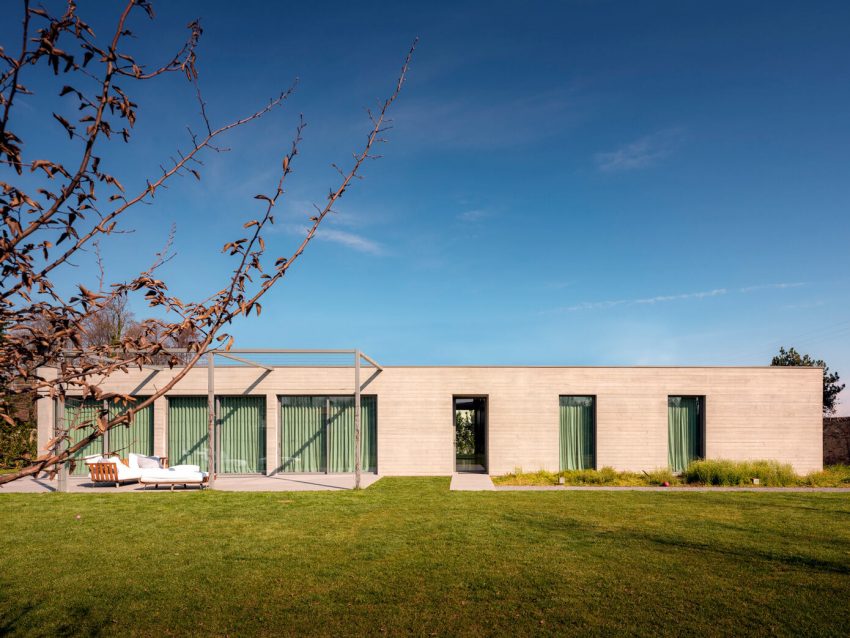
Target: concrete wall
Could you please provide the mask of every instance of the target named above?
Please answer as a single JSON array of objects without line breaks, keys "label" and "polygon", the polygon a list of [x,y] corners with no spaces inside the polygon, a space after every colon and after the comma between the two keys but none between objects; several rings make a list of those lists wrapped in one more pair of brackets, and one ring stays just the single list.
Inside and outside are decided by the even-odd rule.
[{"label": "concrete wall", "polygon": [[[489,397],[488,452],[490,474],[502,474],[515,470],[559,469],[559,395],[595,395],[597,399],[597,467],[610,466],[622,470],[648,470],[667,466],[667,395],[701,395],[706,397],[706,454],[708,458],[747,459],[774,459],[792,464],[799,473],[822,468],[823,441],[821,412],[822,370],[814,368],[766,367],[734,368],[692,367],[388,367],[369,382],[370,368],[363,369],[364,393],[378,396],[378,470],[385,475],[446,475],[454,469],[453,395],[481,395]],[[352,368],[277,368],[270,372],[254,368],[217,367],[215,375],[216,393],[265,395],[267,399],[267,444],[269,472],[278,466],[278,394],[353,394]],[[172,373],[166,370],[153,374],[148,370],[113,377],[105,386],[117,392],[145,395],[162,386]],[[179,395],[206,395],[207,370],[199,369],[191,371],[170,394]],[[165,400],[155,404],[155,452],[164,454],[167,427]],[[43,445],[52,429],[52,412],[40,405],[39,442]]]}]

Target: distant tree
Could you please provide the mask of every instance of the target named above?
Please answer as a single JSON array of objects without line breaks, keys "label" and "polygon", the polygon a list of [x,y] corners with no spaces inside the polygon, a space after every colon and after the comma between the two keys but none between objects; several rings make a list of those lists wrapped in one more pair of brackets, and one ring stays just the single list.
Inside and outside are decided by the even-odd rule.
[{"label": "distant tree", "polygon": [[[28,393],[64,402],[65,396],[118,400],[130,407],[118,415],[102,410],[92,433],[73,438],[68,425],[59,425],[44,454],[30,459],[16,472],[0,475],[0,484],[45,471],[54,474],[81,449],[114,427],[131,423],[135,413],[165,394],[212,351],[231,348],[230,325],[239,318],[260,314],[263,297],[287,274],[315,236],[320,225],[375,154],[389,125],[388,112],[402,88],[413,52],[411,48],[390,96],[368,112],[371,121],[365,140],[346,168],[335,167],[340,176],[314,210],[300,243],[289,254],[267,254],[264,236],[274,222],[275,209],[282,201],[299,149],[305,124],[301,119],[289,144],[281,149],[275,178],[252,200],[258,211],[253,218],[239,218],[240,232],[221,248],[233,269],[212,290],[192,292],[196,299],[179,299],[158,276],[158,270],[169,258],[170,241],[146,269],[131,273],[123,280],[101,268],[99,286],[93,271],[75,270],[77,257],[117,234],[128,210],[155,203],[155,194],[183,175],[201,179],[204,153],[226,151],[219,141],[227,132],[256,121],[284,104],[295,87],[279,93],[264,105],[236,120],[215,124],[200,89],[196,52],[203,31],[198,21],[189,22],[187,39],[175,53],[162,53],[162,62],[150,66],[132,56],[127,46],[135,36],[131,27],[137,17],[155,17],[149,0],[126,0],[94,7],[95,12],[116,14],[114,26],[105,37],[97,35],[78,13],[76,1],[48,3],[50,7],[21,0],[20,30],[0,45],[0,327],[0,419],[12,427],[20,422],[15,396]],[[131,142],[139,108],[132,95],[153,90],[139,85],[150,84],[171,73],[185,77],[197,101],[198,117],[181,144],[153,174],[116,175],[108,147]],[[106,393],[100,385],[111,374],[162,362],[179,368],[169,381],[144,398]],[[126,302],[132,296],[147,303],[159,317],[136,322]],[[33,128],[53,133],[49,144],[32,145]],[[53,99],[31,99],[35,87],[42,87]],[[2,18],[11,24],[14,17],[7,1]],[[57,283],[75,277],[80,273],[73,290]],[[246,74],[257,73],[258,64],[247,63]],[[177,354],[170,349],[179,343],[188,351]],[[54,373],[42,376],[39,371],[49,365]],[[216,249],[211,246],[207,260],[215,259]],[[209,427],[212,436],[214,420],[210,414]]]},{"label": "distant tree", "polygon": [[786,351],[784,347],[780,347],[779,355],[773,357],[771,364],[773,366],[810,367],[823,367],[823,413],[830,416],[836,412],[837,398],[840,392],[845,388],[845,384],[839,384],[840,377],[837,372],[830,373],[829,368],[823,360],[815,360],[809,354],[801,355],[792,347]]},{"label": "distant tree", "polygon": [[141,329],[140,325],[135,319],[134,313],[129,307],[127,295],[121,295],[108,298],[102,306],[87,316],[82,328],[84,333],[83,342],[85,347],[112,346],[119,347],[125,336],[135,336]]},{"label": "distant tree", "polygon": [[471,410],[456,410],[456,453],[460,455],[475,455],[475,450],[474,417],[475,413]]}]

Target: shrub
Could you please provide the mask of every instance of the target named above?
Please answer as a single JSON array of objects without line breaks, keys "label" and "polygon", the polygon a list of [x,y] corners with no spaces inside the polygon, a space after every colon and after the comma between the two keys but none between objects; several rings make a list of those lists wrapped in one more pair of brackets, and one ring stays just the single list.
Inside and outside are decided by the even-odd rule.
[{"label": "shrub", "polygon": [[643,473],[649,485],[658,486],[663,485],[665,482],[671,485],[681,484],[682,480],[678,477],[669,469],[663,468],[665,469],[658,469]]},{"label": "shrub", "polygon": [[808,487],[850,487],[850,466],[838,465],[825,467],[823,471],[811,473],[803,477],[796,475],[790,465],[768,460],[752,461],[702,460],[691,463],[681,477],[677,476],[669,469],[658,469],[647,472],[620,472],[608,466],[598,470],[569,470],[558,473],[543,471],[524,473],[518,467],[513,474],[492,478],[497,485],[557,485],[562,476],[565,485],[578,486],[617,486],[628,487],[669,485],[714,486],[753,486],[752,479],[759,478],[759,485],[771,487],[803,486]]},{"label": "shrub", "polygon": [[789,464],[783,464],[776,461],[734,461],[722,460],[704,460],[692,462],[682,475],[686,483],[719,486],[744,486],[753,484],[752,479],[757,478],[760,485],[769,486],[791,486],[799,484],[800,480]]},{"label": "shrub", "polygon": [[20,423],[10,424],[4,421],[0,421],[0,469],[16,469],[27,465],[36,455],[36,429],[31,423]]},{"label": "shrub", "polygon": [[514,473],[492,478],[494,484],[499,485],[534,486],[539,486],[554,485],[558,484],[558,474],[542,470],[535,472],[529,472],[523,473],[520,469],[516,469]]},{"label": "shrub", "polygon": [[801,484],[806,486],[815,487],[850,487],[850,466],[846,465],[834,465],[825,467],[822,471],[810,473],[801,479]]}]

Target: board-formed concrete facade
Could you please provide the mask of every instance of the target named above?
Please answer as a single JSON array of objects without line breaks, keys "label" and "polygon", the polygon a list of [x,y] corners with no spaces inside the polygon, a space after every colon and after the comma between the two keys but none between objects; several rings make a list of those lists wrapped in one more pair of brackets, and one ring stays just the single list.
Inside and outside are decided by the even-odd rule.
[{"label": "board-formed concrete facade", "polygon": [[[704,397],[704,448],[706,457],[738,460],[769,459],[791,464],[799,474],[822,469],[822,370],[818,368],[752,367],[445,367],[387,366],[380,372],[366,367],[362,372],[363,393],[377,396],[378,473],[384,475],[451,475],[455,464],[453,398],[459,396],[485,396],[488,404],[487,451],[489,474],[498,475],[518,470],[559,470],[559,395],[593,395],[596,402],[596,466],[637,471],[668,467],[667,396],[683,395]],[[354,385],[352,368],[315,367],[262,369],[230,366],[215,369],[215,394],[265,396],[267,472],[272,474],[279,466],[279,397],[283,395],[352,395]],[[102,387],[110,391],[149,396],[171,376],[171,370],[144,370],[112,376]],[[154,453],[166,455],[168,398],[163,397],[154,403]],[[168,396],[207,395],[207,369],[192,369]],[[53,435],[55,409],[48,399],[39,401],[39,443],[41,448]]]}]

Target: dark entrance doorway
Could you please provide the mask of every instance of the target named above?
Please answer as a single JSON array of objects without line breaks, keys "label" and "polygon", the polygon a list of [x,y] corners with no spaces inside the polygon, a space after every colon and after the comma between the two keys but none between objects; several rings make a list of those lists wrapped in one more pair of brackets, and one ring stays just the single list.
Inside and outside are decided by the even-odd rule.
[{"label": "dark entrance doorway", "polygon": [[455,447],[456,456],[455,471],[460,472],[487,472],[487,443],[486,439],[487,431],[487,397],[454,397]]}]

